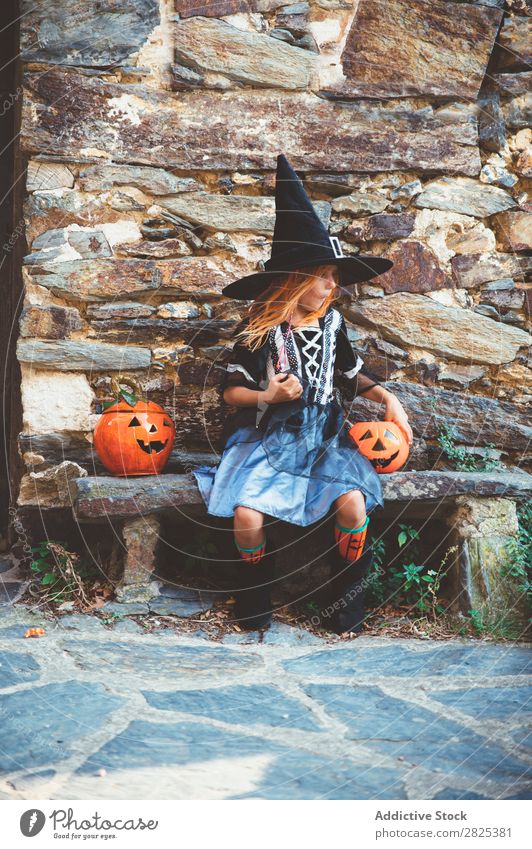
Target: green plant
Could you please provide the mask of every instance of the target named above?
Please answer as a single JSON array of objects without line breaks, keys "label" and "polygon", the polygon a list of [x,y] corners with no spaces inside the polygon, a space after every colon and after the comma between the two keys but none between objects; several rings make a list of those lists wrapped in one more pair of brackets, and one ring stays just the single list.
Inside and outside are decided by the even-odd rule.
[{"label": "green plant", "polygon": [[90,606],[86,593],[91,580],[97,576],[98,572],[94,566],[88,566],[81,563],[79,555],[68,550],[66,542],[46,541],[32,548],[33,557],[30,567],[35,575],[35,582],[38,594],[50,603],[62,603],[68,600],[72,600],[80,602],[82,606]]},{"label": "green plant", "polygon": [[430,602],[432,617],[435,622],[438,615],[445,613],[445,607],[437,602],[441,586],[441,582],[446,575],[449,567],[444,568],[450,555],[458,551],[458,546],[450,546],[445,553],[437,570],[428,570],[427,576],[430,576],[430,580],[427,580],[427,592]]},{"label": "green plant", "polygon": [[101,621],[106,625],[113,625],[119,622],[124,621],[124,617],[117,613],[111,613],[101,618]]},{"label": "green plant", "polygon": [[408,547],[411,560],[408,564],[404,562],[392,569],[395,578],[400,587],[400,593],[406,603],[413,605],[422,613],[427,609],[424,598],[425,592],[424,584],[428,576],[423,574],[423,566],[417,565],[415,561],[418,557],[419,544],[419,532],[414,528],[406,524],[399,524],[399,532],[397,536],[397,541],[399,548]]},{"label": "green plant", "polygon": [[481,611],[474,609],[468,611],[473,629],[478,635],[483,636],[488,635],[497,639],[517,639],[521,634],[521,630],[519,623],[503,618],[496,622],[492,621],[487,621]]},{"label": "green plant", "polygon": [[[479,457],[468,452],[465,447],[456,444],[458,435],[455,427],[446,423],[439,425],[438,434],[438,444],[455,469],[459,471],[491,471],[499,466],[499,460],[489,456],[489,454],[485,454]],[[490,443],[485,446],[485,451],[495,449],[494,443]]]},{"label": "green plant", "polygon": [[401,589],[404,601],[422,613],[426,613],[430,608],[429,600],[430,598],[429,586],[434,582],[435,570],[430,570],[423,572],[424,567],[416,564],[412,563],[404,564],[396,570],[396,577],[401,583]]},{"label": "green plant", "polygon": [[449,549],[437,569],[428,569],[423,565],[418,565],[420,536],[419,531],[407,524],[399,524],[399,530],[397,534],[397,544],[400,549],[408,549],[409,559],[384,571],[383,567],[386,551],[386,547],[383,539],[373,540],[374,556],[373,568],[368,575],[368,604],[379,605],[391,598],[398,604],[406,604],[425,614],[431,613],[433,619],[445,612],[445,608],[437,602],[442,580],[447,572],[445,565],[449,555],[456,547]]},{"label": "green plant", "polygon": [[532,503],[528,502],[517,506],[518,530],[517,536],[508,543],[506,547],[511,561],[505,566],[503,573],[520,580],[519,587],[520,591],[525,593],[530,603],[532,603]]},{"label": "green plant", "polygon": [[411,526],[404,524],[399,524],[400,531],[397,538],[398,543],[400,548],[401,547],[414,540],[419,541],[419,532]]},{"label": "green plant", "polygon": [[485,629],[483,618],[481,612],[475,609],[468,610],[468,615],[470,616],[473,629],[479,634],[484,633]]}]

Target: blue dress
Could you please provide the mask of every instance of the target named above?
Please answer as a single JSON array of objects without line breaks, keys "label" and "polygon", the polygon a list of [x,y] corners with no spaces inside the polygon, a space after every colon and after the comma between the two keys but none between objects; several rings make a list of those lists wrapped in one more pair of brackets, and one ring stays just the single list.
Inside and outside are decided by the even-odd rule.
[{"label": "blue dress", "polygon": [[356,382],[355,387],[363,377],[363,359],[350,347],[343,315],[331,307],[319,321],[319,326],[306,326],[290,331],[286,322],[271,328],[264,344],[256,353],[237,343],[227,365],[225,385],[238,385],[257,390],[264,389],[273,374],[290,370],[303,384],[303,395],[295,401],[254,408],[240,408],[229,421],[222,455],[218,466],[199,465],[193,472],[209,515],[232,518],[236,506],[247,506],[267,515],[300,526],[307,526],[323,518],[340,495],[352,490],[361,490],[365,498],[367,513],[383,503],[381,483],[373,466],[359,451],[349,436],[344,413],[334,384],[335,374]]}]

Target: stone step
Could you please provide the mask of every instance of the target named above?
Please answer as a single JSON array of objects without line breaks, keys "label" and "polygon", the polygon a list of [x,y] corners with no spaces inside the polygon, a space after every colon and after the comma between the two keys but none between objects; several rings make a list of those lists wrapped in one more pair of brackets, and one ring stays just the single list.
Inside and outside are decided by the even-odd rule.
[{"label": "stone step", "polygon": [[[193,474],[162,474],[152,476],[123,478],[108,476],[87,476],[70,481],[70,495],[75,517],[81,521],[99,520],[103,517],[114,519],[127,519],[141,515],[163,512],[189,505],[198,505],[203,503]],[[394,502],[431,501],[449,501],[461,495],[469,495],[480,498],[503,497],[514,499],[524,499],[532,493],[532,475],[517,468],[499,471],[481,472],[462,472],[446,470],[430,471],[405,471],[381,476],[385,501]]]}]

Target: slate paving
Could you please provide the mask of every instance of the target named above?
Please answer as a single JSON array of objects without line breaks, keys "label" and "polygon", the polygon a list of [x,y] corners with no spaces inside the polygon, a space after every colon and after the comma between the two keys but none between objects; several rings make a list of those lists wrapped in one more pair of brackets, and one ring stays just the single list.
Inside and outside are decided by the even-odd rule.
[{"label": "slate paving", "polygon": [[[0,744],[0,798],[29,799],[529,799],[532,795],[532,653],[529,645],[495,644],[463,639],[443,641],[361,637],[347,643],[334,638],[327,640],[276,621],[266,634],[232,633],[215,643],[205,632],[181,633],[168,628],[147,632],[140,618],[118,618],[120,604],[105,612],[109,619],[71,614],[55,621],[25,607],[0,606],[0,717],[3,732]],[[171,604],[195,606],[194,599],[175,594],[162,604],[166,612]],[[42,624],[46,633],[42,639],[24,639],[25,628]]]}]

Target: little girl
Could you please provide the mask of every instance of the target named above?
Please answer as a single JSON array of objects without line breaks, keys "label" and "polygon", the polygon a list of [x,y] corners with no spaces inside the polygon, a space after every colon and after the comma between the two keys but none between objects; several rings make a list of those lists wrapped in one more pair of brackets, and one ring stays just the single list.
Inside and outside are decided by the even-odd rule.
[{"label": "little girl", "polygon": [[[282,155],[278,159],[276,194],[277,215],[274,244],[291,242],[280,238],[282,216],[289,210],[291,227],[299,206],[306,214],[303,226],[313,225],[312,241],[300,241],[289,262],[286,249],[282,251],[284,272],[265,279],[264,272],[233,283],[223,293],[236,298],[255,298],[238,332],[227,368],[223,391],[224,402],[238,409],[230,421],[221,460],[216,468],[201,466],[193,471],[210,515],[233,517],[235,550],[242,563],[242,585],[236,597],[235,619],[245,628],[264,628],[271,619],[270,585],[273,579],[272,552],[264,528],[265,515],[304,527],[320,520],[332,509],[335,514],[335,544],[329,588],[330,602],[322,610],[322,622],[336,633],[361,630],[363,617],[363,579],[371,564],[371,549],[364,549],[370,510],[384,504],[379,476],[348,436],[345,416],[334,385],[336,375],[353,382],[353,392],[385,405],[385,420],[398,423],[411,443],[412,434],[404,408],[395,396],[363,372],[363,360],[349,343],[344,318],[332,304],[346,285],[369,278],[390,267],[390,262],[374,257],[344,258],[316,215],[297,176]],[[306,264],[312,254],[328,263]],[[300,267],[292,267],[296,255],[305,263]],[[279,263],[272,250],[271,272]],[[282,175],[288,171],[288,187],[282,185]]]}]

